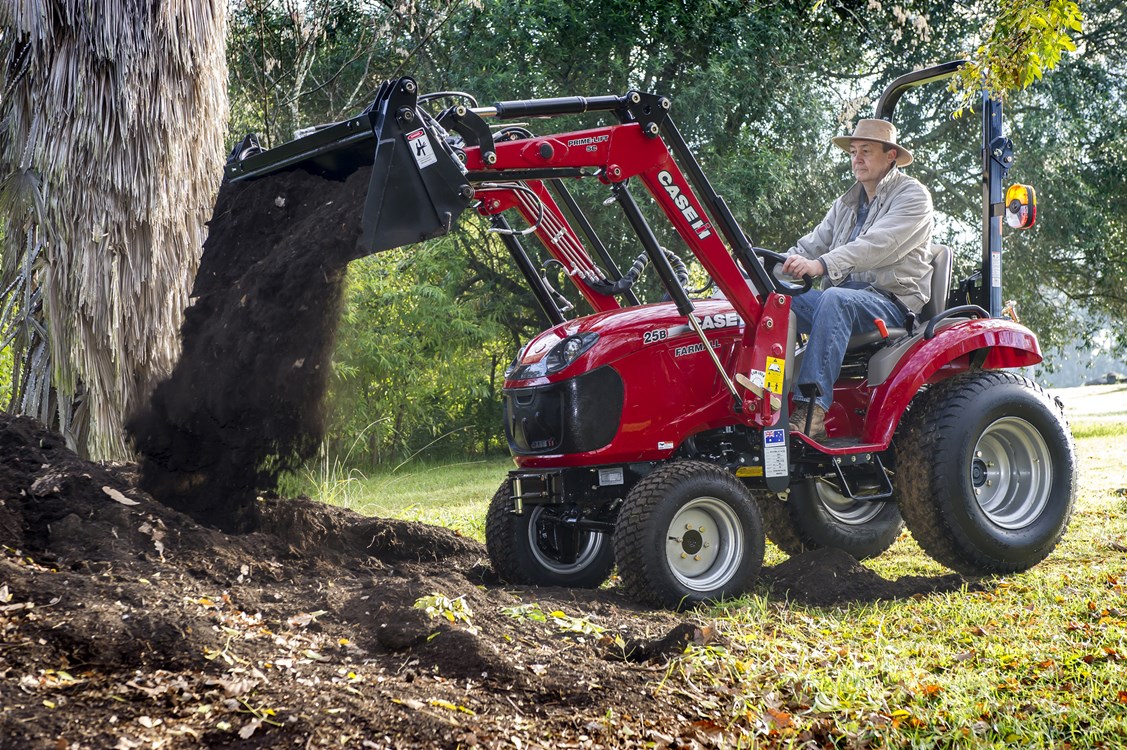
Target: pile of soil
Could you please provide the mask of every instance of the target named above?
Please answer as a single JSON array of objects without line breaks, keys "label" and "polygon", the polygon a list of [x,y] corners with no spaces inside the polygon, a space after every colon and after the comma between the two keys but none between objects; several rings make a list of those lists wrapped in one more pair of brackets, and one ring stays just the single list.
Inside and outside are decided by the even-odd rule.
[{"label": "pile of soil", "polygon": [[219,194],[181,334],[182,355],[172,375],[155,389],[148,407],[132,417],[127,427],[142,459],[142,485],[165,503],[229,532],[256,529],[255,500],[258,493],[274,488],[279,472],[297,467],[315,452],[325,432],[324,400],[347,263],[355,255],[371,168],[366,166],[343,179],[331,179],[299,170],[273,174],[267,179],[223,184]]},{"label": "pile of soil", "polygon": [[925,594],[957,591],[965,587],[969,591],[982,590],[980,581],[969,581],[958,573],[932,577],[920,576],[906,576],[890,581],[864,566],[841,549],[821,549],[806,552],[776,566],[764,570],[761,579],[776,594],[785,595],[802,604],[818,606],[827,606],[853,602],[867,602],[905,598]]},{"label": "pile of soil", "polygon": [[[75,457],[59,438],[29,420],[0,415],[0,749],[258,747],[436,748],[703,747],[747,746],[772,724],[752,714],[733,722],[724,688],[692,683],[667,666],[691,643],[725,642],[723,627],[711,627],[701,614],[642,610],[610,589],[595,591],[503,587],[492,581],[483,547],[448,530],[414,523],[367,518],[301,498],[256,500],[257,532],[230,536],[156,502],[138,486],[137,467],[92,464]],[[828,553],[809,553],[766,572],[778,608],[797,602],[903,596],[962,583],[957,577],[893,583]]]}]

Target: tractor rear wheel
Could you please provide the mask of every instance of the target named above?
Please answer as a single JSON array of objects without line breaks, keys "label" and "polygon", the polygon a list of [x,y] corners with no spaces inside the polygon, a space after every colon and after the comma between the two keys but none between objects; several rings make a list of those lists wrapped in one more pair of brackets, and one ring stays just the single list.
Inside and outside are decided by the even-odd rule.
[{"label": "tractor rear wheel", "polygon": [[661,466],[635,485],[621,506],[613,539],[621,584],[626,594],[637,601],[673,608],[687,607],[699,602],[741,595],[751,587],[761,570],[764,551],[764,535],[759,511],[750,493],[742,483],[723,469],[701,461],[679,461]]},{"label": "tractor rear wheel", "polygon": [[879,556],[895,543],[905,525],[895,501],[876,501],[854,500],[843,495],[828,480],[810,479],[792,485],[785,501],[771,494],[760,496],[760,506],[768,538],[785,553],[792,556],[808,551],[826,548],[841,549],[860,561]]},{"label": "tractor rear wheel", "polygon": [[1077,476],[1073,441],[1060,407],[1041,387],[1025,378],[1005,371],[974,371],[935,385],[919,396],[906,417],[908,424],[899,443],[897,480],[901,512],[916,541],[934,559],[958,572],[974,575],[1018,572],[1032,567],[1053,551],[1066,530],[1075,502]]},{"label": "tractor rear wheel", "polygon": [[577,522],[582,513],[576,506],[526,505],[521,515],[513,513],[510,488],[507,481],[494,494],[487,513],[485,534],[487,550],[492,566],[501,579],[509,583],[531,585],[551,585],[578,588],[596,588],[606,580],[614,566],[613,549],[609,534],[594,532],[580,528]]}]

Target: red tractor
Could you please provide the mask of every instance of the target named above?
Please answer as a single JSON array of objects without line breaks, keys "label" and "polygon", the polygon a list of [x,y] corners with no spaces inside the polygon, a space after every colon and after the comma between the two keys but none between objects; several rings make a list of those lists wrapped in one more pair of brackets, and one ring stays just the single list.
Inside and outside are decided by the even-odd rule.
[{"label": "red tractor", "polygon": [[[1036,335],[1001,313],[1001,221],[1028,226],[1035,210],[1032,190],[1018,185],[1005,197],[1001,183],[1012,162],[1012,145],[1002,134],[1000,102],[982,98],[983,242],[981,271],[952,287],[950,251],[935,246],[931,303],[903,329],[884,329],[852,340],[820,443],[788,429],[792,375],[803,354],[789,300],[810,287],[779,278],[782,255],[753,246],[698,164],[670,116],[671,101],[653,93],[508,101],[481,108],[471,100],[433,115],[421,105],[450,93],[420,96],[412,78],[387,82],[367,112],[264,153],[246,140],[228,165],[228,180],[251,179],[295,166],[331,174],[372,165],[358,256],[445,234],[460,211],[473,206],[498,231],[552,326],[525,345],[505,375],[505,431],[517,466],[492,499],[486,524],[488,554],[499,576],[512,583],[598,587],[616,566],[623,590],[638,601],[674,607],[741,594],[757,580],[767,536],[787,553],[836,546],[861,559],[880,555],[906,526],[931,557],[954,570],[974,575],[1023,571],[1049,555],[1065,531],[1076,495],[1075,450],[1059,405],[1034,383],[1011,370],[1042,361]],[[623,212],[644,252],[625,274],[605,248],[566,183],[578,179],[597,180]],[[634,197],[631,184],[645,188],[719,292],[689,293],[686,264],[661,246]],[[533,234],[595,313],[569,320],[543,270],[521,243]],[[588,113],[608,113],[617,122],[586,130],[537,136],[521,125],[491,126],[487,122]],[[897,101],[909,88],[951,77],[960,64],[953,62],[905,75],[888,86],[877,106],[876,117],[892,120]],[[668,301],[641,305],[631,288],[647,262],[657,272]],[[514,211],[527,228],[517,231],[506,217]]]}]

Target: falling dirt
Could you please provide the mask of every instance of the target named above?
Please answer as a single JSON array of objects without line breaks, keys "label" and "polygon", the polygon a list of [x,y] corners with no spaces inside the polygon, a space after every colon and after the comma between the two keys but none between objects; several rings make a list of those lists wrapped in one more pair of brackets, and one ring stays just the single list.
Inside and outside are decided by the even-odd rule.
[{"label": "falling dirt", "polygon": [[[401,748],[724,747],[756,738],[755,714],[733,725],[725,687],[674,676],[687,645],[723,644],[730,624],[709,622],[707,610],[680,614],[640,609],[611,588],[593,591],[501,586],[493,578],[482,545],[436,526],[369,518],[302,498],[255,500],[258,531],[230,536],[156,502],[139,486],[136,467],[100,465],[79,460],[59,438],[29,420],[0,415],[0,749],[295,747]],[[766,572],[760,592],[778,609],[809,602],[869,600],[959,588],[958,577],[887,581],[836,553],[805,553]]]},{"label": "falling dirt", "polygon": [[129,430],[142,457],[142,485],[165,503],[226,531],[247,531],[256,527],[254,500],[258,492],[273,488],[279,471],[297,466],[315,451],[325,431],[324,399],[347,262],[354,254],[371,168],[363,168],[338,181],[296,170],[274,174],[267,180],[223,184],[220,192],[181,334],[183,351],[173,374],[154,391],[149,407],[130,419]]}]

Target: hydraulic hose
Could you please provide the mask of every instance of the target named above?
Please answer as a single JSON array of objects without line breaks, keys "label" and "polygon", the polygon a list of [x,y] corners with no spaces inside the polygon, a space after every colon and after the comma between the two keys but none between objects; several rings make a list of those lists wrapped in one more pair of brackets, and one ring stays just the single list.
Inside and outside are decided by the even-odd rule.
[{"label": "hydraulic hose", "polygon": [[[622,295],[629,290],[638,279],[648,264],[648,257],[644,252],[637,257],[632,265],[619,280],[612,282],[602,280],[591,282],[590,286],[599,293],[610,296]],[[687,266],[676,254],[663,247],[663,251],[669,260],[677,278],[683,287],[687,286],[689,277]]]}]

